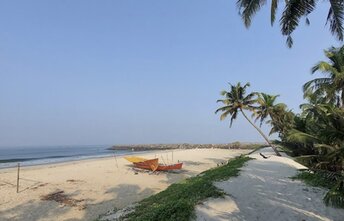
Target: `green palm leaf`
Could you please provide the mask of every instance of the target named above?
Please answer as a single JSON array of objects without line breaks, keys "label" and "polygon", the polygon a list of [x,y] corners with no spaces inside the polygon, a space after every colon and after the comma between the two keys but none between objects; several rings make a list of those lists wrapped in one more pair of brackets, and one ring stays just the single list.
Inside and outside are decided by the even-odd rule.
[{"label": "green palm leaf", "polygon": [[[284,8],[280,19],[280,23],[281,31],[282,35],[287,37],[286,42],[288,47],[292,47],[293,43],[292,33],[299,25],[300,19],[305,18],[306,22],[306,26],[310,24],[309,18],[308,16],[313,12],[317,5],[321,1],[317,0],[284,0]],[[344,4],[343,0],[325,0],[329,5],[329,11],[326,20],[326,24],[329,24],[330,31],[335,37],[341,41],[343,41],[343,34],[344,30],[343,26],[344,18]],[[251,24],[253,18],[256,14],[267,2],[266,0],[237,0],[237,4],[240,16],[241,16],[245,26],[248,28]],[[270,9],[270,22],[272,26],[275,21],[278,8],[280,1],[278,0],[271,0]]]},{"label": "green palm leaf", "polygon": [[287,36],[287,43],[288,47],[292,47],[293,43],[293,41],[291,35],[296,28],[299,24],[299,22],[300,18],[309,14],[314,10],[316,2],[315,0],[288,0],[290,1],[286,1],[286,5],[281,17],[280,22],[281,27],[281,31],[283,35]]},{"label": "green palm leaf", "polygon": [[327,22],[331,23],[330,24],[330,30],[332,34],[337,36],[338,39],[342,41],[343,39],[343,30],[344,32],[343,26],[344,12],[343,5],[344,7],[344,2],[341,0],[329,0],[331,6],[330,7],[327,19]]}]

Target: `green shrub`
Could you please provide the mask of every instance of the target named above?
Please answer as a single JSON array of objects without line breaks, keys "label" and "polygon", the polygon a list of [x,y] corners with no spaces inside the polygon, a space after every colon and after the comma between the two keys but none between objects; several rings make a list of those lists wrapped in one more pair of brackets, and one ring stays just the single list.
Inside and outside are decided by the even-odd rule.
[{"label": "green shrub", "polygon": [[213,185],[213,182],[227,179],[234,176],[238,176],[240,169],[250,158],[245,156],[241,156],[231,160],[225,165],[208,170],[194,177],[189,178],[179,183],[173,184],[163,191],[141,201],[132,213],[128,214],[125,218],[129,220],[141,221],[176,221],[174,220],[183,221],[187,221],[194,217],[194,207],[203,200],[210,197],[220,197],[224,195],[224,193]]}]

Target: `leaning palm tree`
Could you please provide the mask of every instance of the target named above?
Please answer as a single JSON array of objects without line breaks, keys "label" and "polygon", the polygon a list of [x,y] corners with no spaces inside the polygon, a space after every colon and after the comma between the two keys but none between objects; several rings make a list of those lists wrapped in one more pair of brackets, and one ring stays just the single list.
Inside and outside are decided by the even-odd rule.
[{"label": "leaning palm tree", "polygon": [[296,126],[295,117],[296,117],[294,113],[290,110],[288,110],[286,105],[276,105],[273,109],[271,115],[270,120],[266,121],[271,125],[271,131],[270,129],[269,135],[276,133],[277,133],[283,143],[285,140],[290,131]]},{"label": "leaning palm tree", "polygon": [[305,83],[303,87],[304,93],[305,98],[309,98],[311,94],[315,98],[312,100],[322,100],[322,102],[331,103],[336,105],[336,106],[344,108],[344,46],[338,48],[333,47],[324,52],[329,61],[321,61],[315,65],[312,69],[312,74],[319,71],[325,74],[325,77],[319,78],[314,79]]},{"label": "leaning palm tree", "polygon": [[[320,0],[287,0],[283,1],[275,0],[271,0],[270,6],[271,8],[271,25],[273,25],[276,19],[276,15],[278,6],[281,2],[285,5],[280,19],[280,23],[282,35],[287,37],[287,44],[290,48],[292,46],[293,42],[291,35],[296,28],[299,24],[301,18],[305,18],[306,24],[310,24],[308,17],[320,3]],[[344,4],[343,0],[325,0],[329,5],[329,10],[326,23],[329,23],[331,33],[336,36],[338,40],[343,41],[344,30],[343,26],[344,18]],[[246,27],[250,26],[252,18],[260,9],[263,6],[267,3],[267,0],[237,0],[237,4],[239,9],[239,12],[243,20]]]},{"label": "leaning palm tree", "polygon": [[266,141],[273,149],[277,156],[281,156],[276,147],[270,143],[268,138],[246,115],[244,110],[252,111],[256,108],[254,105],[257,101],[256,99],[257,93],[253,92],[247,95],[246,94],[246,89],[250,86],[249,82],[242,86],[240,82],[235,85],[230,85],[230,91],[222,91],[221,94],[224,98],[217,101],[222,103],[225,105],[217,109],[214,113],[222,112],[221,117],[220,115],[220,120],[224,120],[227,116],[231,115],[230,122],[231,127],[233,122],[237,117],[240,112],[244,117],[263,137]]},{"label": "leaning palm tree", "polygon": [[260,128],[264,121],[272,126],[269,135],[275,133],[279,133],[279,135],[282,140],[288,132],[293,126],[293,122],[294,114],[288,110],[286,105],[283,103],[276,103],[276,100],[279,95],[271,95],[264,93],[259,93],[258,95],[257,102],[258,106],[254,111],[253,117],[254,115],[256,117],[256,121],[260,120]]},{"label": "leaning palm tree", "polygon": [[276,100],[279,95],[271,95],[264,93],[259,93],[258,95],[257,102],[259,106],[257,107],[255,113],[254,111],[254,116],[256,116],[256,121],[259,120],[260,122],[260,126],[262,126],[262,123],[269,117],[273,120],[274,117],[279,117],[274,115],[278,114],[279,113],[275,110],[280,106],[284,106],[286,105],[281,103],[275,104]]}]

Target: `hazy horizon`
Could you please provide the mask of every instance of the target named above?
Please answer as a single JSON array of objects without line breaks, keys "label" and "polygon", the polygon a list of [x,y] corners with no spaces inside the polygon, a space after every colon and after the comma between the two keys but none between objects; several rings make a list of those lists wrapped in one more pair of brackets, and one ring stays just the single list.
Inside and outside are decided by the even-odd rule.
[{"label": "hazy horizon", "polygon": [[37,147],[42,148],[40,147],[55,148],[60,146],[63,147],[90,147],[99,146],[108,147],[115,146],[119,146],[124,145],[122,146],[131,145],[147,145],[152,144],[157,145],[162,144],[160,145],[171,144],[228,144],[236,142],[239,142],[243,144],[248,143],[267,143],[263,141],[241,141],[237,140],[237,141],[228,142],[218,143],[191,143],[193,142],[186,143],[182,142],[176,143],[122,143],[102,144],[59,144],[55,145],[51,144],[33,145],[20,145],[4,146],[0,146],[0,148],[33,148]]},{"label": "hazy horizon", "polygon": [[[295,31],[293,49],[288,49],[280,32],[277,20],[274,27],[270,26],[269,7],[263,8],[254,19],[250,29],[246,29],[238,13],[235,2],[225,0],[215,1],[206,0],[142,1],[8,1],[2,3],[0,18],[1,27],[0,34],[0,146],[91,145],[161,143],[227,143],[236,141],[251,142],[264,142],[259,134],[240,116],[230,130],[228,121],[221,122],[214,112],[219,105],[215,101],[220,98],[220,91],[228,88],[227,82],[251,82],[251,90],[281,95],[277,101],[285,103],[298,113],[298,105],[303,102],[302,84],[316,76],[310,74],[311,67],[320,60],[324,60],[323,50],[340,44],[330,33],[325,23],[328,7],[319,7],[309,17],[311,26],[302,25]],[[264,131],[269,131],[265,125]]]}]

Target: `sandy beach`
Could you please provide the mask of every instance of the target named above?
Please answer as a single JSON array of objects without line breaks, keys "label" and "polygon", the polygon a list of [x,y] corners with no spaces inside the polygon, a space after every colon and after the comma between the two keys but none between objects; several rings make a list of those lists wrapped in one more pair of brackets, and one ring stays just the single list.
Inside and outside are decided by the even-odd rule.
[{"label": "sandy beach", "polygon": [[[298,180],[290,179],[296,175],[298,169],[305,169],[305,167],[284,154],[280,157],[275,156],[271,148],[265,148],[249,156],[255,159],[250,161],[241,170],[240,176],[224,181],[215,183],[216,186],[227,194],[225,198],[209,199],[196,207],[197,221],[241,221],[245,220],[250,221],[256,220],[263,221],[273,221],[277,220],[286,221],[340,221],[344,220],[344,209],[336,208],[325,206],[322,200],[326,192],[324,188],[313,187],[309,186]],[[262,153],[269,158],[264,160],[258,153]]]},{"label": "sandy beach", "polygon": [[[56,164],[27,167],[21,169],[20,178],[20,188],[19,193],[16,193],[16,179],[17,173],[16,168],[6,169],[0,170],[0,220],[4,221],[9,220],[20,220],[31,221],[42,220],[46,221],[51,220],[95,220],[99,215],[116,208],[122,208],[132,203],[165,189],[171,184],[199,173],[240,154],[249,152],[245,150],[205,149],[191,149],[189,150],[173,150],[173,157],[174,162],[180,161],[185,163],[183,170],[177,173],[156,173],[140,172],[136,174],[130,163],[121,157],[116,157],[71,162],[60,164]],[[147,153],[141,155],[148,158],[153,157],[160,157],[167,163],[172,163],[172,155],[171,151],[158,151]],[[57,192],[62,193],[64,203],[56,202],[52,200],[45,200],[48,194],[56,193]]]}]

